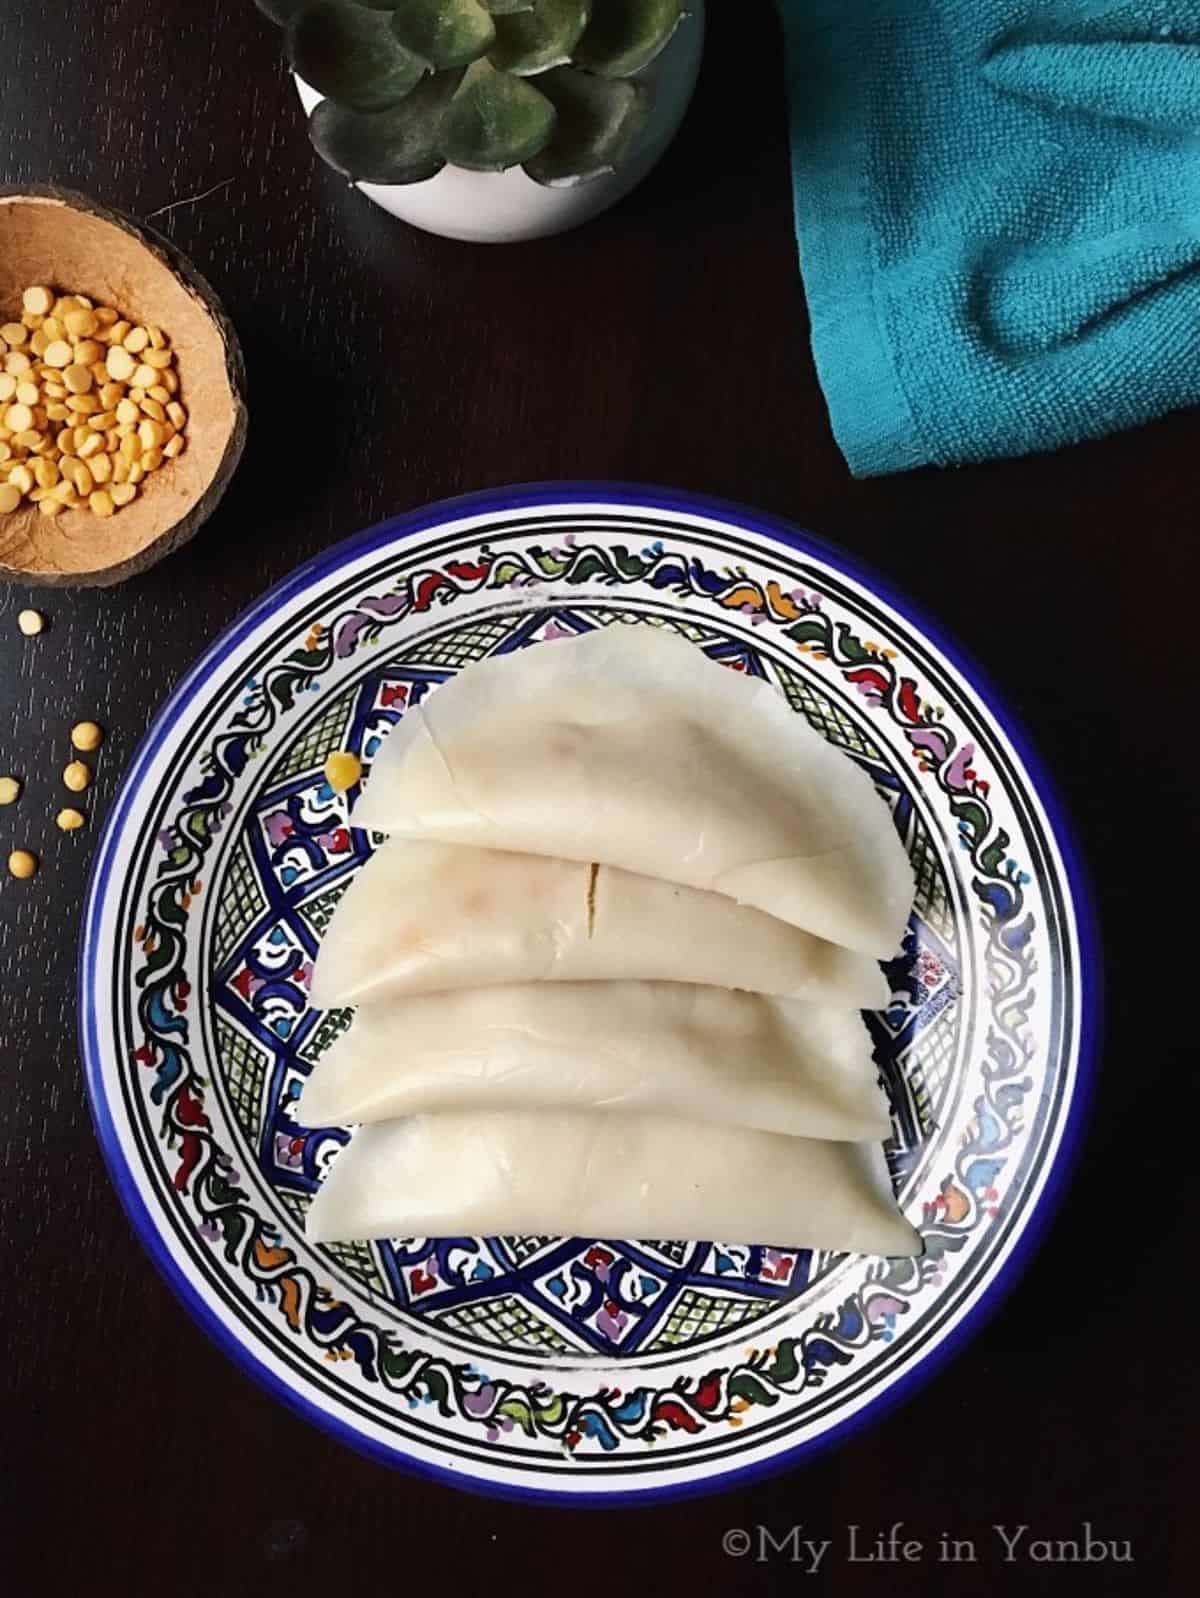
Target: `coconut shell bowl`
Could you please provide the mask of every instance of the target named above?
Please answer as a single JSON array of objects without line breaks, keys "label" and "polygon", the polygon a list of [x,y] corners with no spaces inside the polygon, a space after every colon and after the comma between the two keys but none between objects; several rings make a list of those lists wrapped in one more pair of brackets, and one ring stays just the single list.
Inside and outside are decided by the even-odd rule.
[{"label": "coconut shell bowl", "polygon": [[20,319],[23,289],[36,284],[112,306],[133,323],[163,328],[175,352],[180,398],[188,413],[186,449],[143,480],[137,499],[102,520],[85,507],[46,517],[28,502],[0,519],[0,579],[38,585],[103,587],[145,570],[189,539],[216,507],[239,460],[245,439],[244,366],[236,336],[212,289],[171,244],[141,222],[100,205],[82,195],[54,188],[0,189],[0,322]]}]

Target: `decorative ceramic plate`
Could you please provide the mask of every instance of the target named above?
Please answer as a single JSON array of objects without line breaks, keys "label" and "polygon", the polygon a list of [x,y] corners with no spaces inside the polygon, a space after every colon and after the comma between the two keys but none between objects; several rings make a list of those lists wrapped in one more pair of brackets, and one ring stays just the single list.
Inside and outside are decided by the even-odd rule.
[{"label": "decorative ceramic plate", "polygon": [[[102,842],[88,904],[81,969],[83,1044],[94,1116],[119,1192],[160,1268],[205,1328],[273,1391],[329,1430],[387,1461],[487,1491],[607,1502],[713,1488],[793,1461],[897,1398],[965,1336],[1029,1250],[1078,1133],[1092,965],[1080,926],[1080,878],[1043,784],[1014,730],[953,651],[833,550],[761,516],[672,494],[567,485],[461,499],[374,529],[316,559],[263,598],[210,649],[173,695],[136,756]],[[347,1134],[303,1126],[295,1108],[303,1080],[348,1016],[308,1010],[305,992],[320,938],[343,891],[378,841],[349,825],[347,802],[322,780],[326,753],[352,747],[368,767],[389,726],[468,662],[596,627],[667,626],[730,668],[767,678],[811,724],[872,776],[914,861],[918,897],[902,957],[890,964],[891,1005],[869,1019],[894,1118],[888,1155],[898,1201],[924,1236],[924,1257],[898,1261],[703,1240],[467,1236],[314,1247],[305,1240],[304,1211]]]}]

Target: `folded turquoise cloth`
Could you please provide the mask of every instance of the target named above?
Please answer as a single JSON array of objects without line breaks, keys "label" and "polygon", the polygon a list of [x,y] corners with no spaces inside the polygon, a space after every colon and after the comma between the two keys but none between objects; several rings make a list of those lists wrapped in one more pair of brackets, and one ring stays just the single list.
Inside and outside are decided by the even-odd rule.
[{"label": "folded turquoise cloth", "polygon": [[782,0],[788,48],[796,223],[817,367],[838,442],[856,476],[1047,450],[1120,429],[1200,400],[1200,0],[1055,0]]}]

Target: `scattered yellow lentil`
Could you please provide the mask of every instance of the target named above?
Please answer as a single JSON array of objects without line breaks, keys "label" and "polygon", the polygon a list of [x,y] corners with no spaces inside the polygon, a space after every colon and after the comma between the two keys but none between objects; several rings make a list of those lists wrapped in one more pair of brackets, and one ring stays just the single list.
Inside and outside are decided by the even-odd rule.
[{"label": "scattered yellow lentil", "polygon": [[84,790],[91,784],[92,776],[89,768],[83,761],[71,761],[63,770],[63,781],[65,786],[72,791],[79,792]]},{"label": "scattered yellow lentil", "polygon": [[[41,613],[32,609],[27,609],[20,612],[17,619],[19,630],[26,636],[35,636],[43,631],[45,624],[45,619]],[[30,487],[34,486],[30,481]]]},{"label": "scattered yellow lentil", "polygon": [[73,831],[83,827],[86,819],[83,813],[73,807],[67,807],[59,811],[56,817],[56,823],[61,831]]},{"label": "scattered yellow lentil", "polygon": [[85,752],[91,752],[97,749],[103,741],[104,737],[103,729],[93,721],[81,721],[74,726],[71,731],[71,743],[78,750]]},{"label": "scattered yellow lentil", "polygon": [[8,859],[8,868],[11,875],[16,878],[30,878],[35,875],[38,868],[37,858],[32,852],[22,849],[17,849],[10,853]]},{"label": "scattered yellow lentil", "polygon": [[0,780],[0,805],[9,805],[15,802],[20,796],[22,789],[22,785],[19,779],[9,776],[2,776]]},{"label": "scattered yellow lentil", "polygon": [[345,792],[358,782],[362,774],[361,762],[352,752],[336,751],[328,756],[324,765],[324,775],[331,788],[338,792]]}]

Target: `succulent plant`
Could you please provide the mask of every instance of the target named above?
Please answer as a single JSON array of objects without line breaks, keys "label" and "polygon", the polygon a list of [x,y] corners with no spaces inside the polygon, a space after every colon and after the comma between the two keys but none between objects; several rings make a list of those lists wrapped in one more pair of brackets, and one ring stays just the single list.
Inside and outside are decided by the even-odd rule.
[{"label": "succulent plant", "polygon": [[448,164],[483,172],[498,172],[519,165],[536,181],[549,185],[579,182],[615,169],[628,151],[647,113],[647,90],[633,79],[667,44],[687,10],[686,0],[255,0],[260,9],[285,29],[285,53],[293,71],[324,97],[310,116],[309,135],[321,158],[351,180],[400,185],[429,179]]}]

